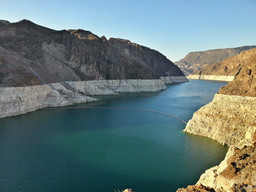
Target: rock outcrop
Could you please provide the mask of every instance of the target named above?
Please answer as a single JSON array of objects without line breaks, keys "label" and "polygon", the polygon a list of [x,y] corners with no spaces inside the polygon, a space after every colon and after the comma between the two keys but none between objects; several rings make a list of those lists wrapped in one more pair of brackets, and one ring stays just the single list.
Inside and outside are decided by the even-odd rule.
[{"label": "rock outcrop", "polygon": [[[212,102],[195,112],[192,118],[188,123],[184,131],[189,133],[208,137],[214,139],[222,144],[230,146],[227,154],[225,158],[219,165],[209,169],[202,175],[195,186],[191,186],[185,189],[180,189],[179,192],[188,191],[189,188],[199,186],[203,186],[217,192],[256,191],[256,106],[256,83],[255,79],[256,53],[256,49],[251,49],[240,54],[232,58],[231,59],[235,65],[238,63],[239,68],[233,81],[220,89],[219,94],[216,94]],[[204,189],[200,189],[196,191],[204,191]]]},{"label": "rock outcrop", "polygon": [[[247,76],[248,79],[249,77],[246,73],[250,74],[250,77],[253,78],[255,74],[255,64],[254,66],[256,59],[256,48],[251,49],[246,51],[243,51],[239,54],[230,58],[227,59],[219,63],[215,63],[207,66],[193,75],[189,75],[187,79],[198,79],[213,80],[217,80],[232,81],[237,74],[240,73],[240,86],[234,85],[234,90],[241,90],[235,88],[236,86],[241,88],[242,83],[243,83],[248,80],[242,80],[243,77]],[[244,90],[248,90],[251,88],[247,87],[244,87]],[[242,72],[240,70],[243,68]],[[233,85],[234,83],[230,84]],[[248,96],[250,96],[249,93]],[[238,82],[237,80],[236,83]],[[253,84],[255,83],[250,83]]]},{"label": "rock outcrop", "polygon": [[[256,46],[244,46],[240,47],[223,49],[215,49],[206,51],[192,52],[188,54],[184,58],[179,61],[175,62],[175,63],[183,72],[186,76],[193,74],[208,66],[208,65],[221,62],[226,59],[236,55],[240,53],[245,50],[256,48]],[[204,75],[208,75],[210,74],[206,74]]]},{"label": "rock outcrop", "polygon": [[191,75],[187,76],[188,79],[203,80],[219,81],[224,81],[231,82],[234,78],[234,76],[230,76],[218,75]]},{"label": "rock outcrop", "polygon": [[[230,147],[230,148],[224,160],[219,165],[212,168],[208,170],[202,175],[197,183],[199,185],[206,186],[213,189],[218,192],[229,191],[235,192],[239,191],[252,192],[256,191],[256,143],[248,146],[244,146],[240,149],[234,146]],[[253,137],[256,138],[256,133]]]},{"label": "rock outcrop", "polygon": [[[157,51],[151,49],[131,42],[126,40],[110,38],[108,41],[105,37],[99,37],[88,31],[80,30],[67,30],[57,31],[37,25],[27,20],[23,20],[16,23],[1,22],[0,31],[0,58],[6,63],[0,69],[0,73],[6,69],[12,70],[14,75],[17,67],[22,68],[24,77],[19,73],[20,79],[33,79],[37,78],[41,84],[46,83],[54,83],[62,81],[108,80],[113,79],[156,79],[167,76],[184,76],[180,69],[163,55]],[[12,83],[8,85],[6,80],[1,86],[16,86],[15,81],[16,75],[10,76],[2,72],[2,78],[11,80]],[[26,85],[31,85],[38,84],[34,79]]]},{"label": "rock outcrop", "polygon": [[251,66],[255,64],[256,52],[256,48],[255,48],[244,51],[237,55],[224,60],[221,62],[215,63],[204,68],[196,73],[194,74],[199,75],[212,75],[221,76],[219,75],[228,76],[235,76],[241,68],[247,67]]},{"label": "rock outcrop", "polygon": [[101,95],[118,95],[119,93],[134,92],[158,92],[167,89],[167,88],[162,80],[95,80],[91,81],[69,81],[64,83],[68,85],[73,89],[71,90],[67,89],[60,83],[54,83],[42,85],[21,87],[0,87],[0,118],[18,115],[44,108],[51,107],[65,106],[72,105],[76,103],[83,103],[87,102],[96,101],[97,99],[88,96]]},{"label": "rock outcrop", "polygon": [[66,82],[77,91],[86,95],[112,95],[120,93],[128,93],[149,92],[157,92],[165,90],[167,88],[162,80],[95,80],[91,81],[80,81]]},{"label": "rock outcrop", "polygon": [[252,131],[256,131],[256,97],[252,97],[236,96],[228,95],[216,94],[212,102],[204,106],[194,113],[192,119],[188,123],[184,131],[188,133],[204,136],[211,138],[215,140],[224,145],[228,145],[229,146],[234,145],[238,145],[241,141],[245,140],[245,135]]},{"label": "rock outcrop", "polygon": [[28,86],[24,87],[0,87],[0,118],[18,115],[44,108],[49,107],[65,106],[70,105],[77,103],[83,103],[91,101],[96,101],[96,99],[86,96],[80,94],[66,89],[65,87],[58,83],[53,83],[55,84],[47,85]]},{"label": "rock outcrop", "polygon": [[245,96],[256,97],[256,49],[252,49],[245,52],[243,52],[239,55],[232,59],[233,63],[237,64],[241,67],[238,70],[238,71],[234,80],[230,83],[224,87],[221,88],[219,92],[220,94],[231,95],[238,95]]}]

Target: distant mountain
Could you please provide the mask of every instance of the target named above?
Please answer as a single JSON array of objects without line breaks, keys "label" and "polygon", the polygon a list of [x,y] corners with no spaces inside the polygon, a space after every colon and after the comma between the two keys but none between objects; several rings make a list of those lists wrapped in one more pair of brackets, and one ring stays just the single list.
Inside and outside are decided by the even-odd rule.
[{"label": "distant mountain", "polygon": [[238,54],[244,50],[253,49],[251,48],[256,48],[256,44],[255,46],[245,46],[233,48],[220,49],[216,49],[204,51],[194,52],[188,53],[184,58],[174,63],[182,70],[185,75],[189,75],[197,72],[208,65],[211,64],[223,61],[223,60]]},{"label": "distant mountain", "polygon": [[58,31],[40,26],[26,19],[16,23],[0,20],[0,60],[2,64],[0,64],[0,86],[14,85],[29,85],[41,83],[47,83],[70,80],[71,81],[105,79],[157,79],[162,76],[184,76],[181,70],[163,55],[157,51],[151,49],[131,42],[129,40],[117,39],[112,38],[108,40],[104,37],[99,37],[89,31],[81,30],[64,30]]},{"label": "distant mountain", "polygon": [[225,86],[220,89],[219,93],[221,94],[232,95],[236,95],[247,96],[256,97],[256,48],[241,52],[239,55],[235,56],[224,61],[219,65],[218,66],[218,70],[217,68],[216,72],[226,70],[226,73],[231,74],[235,74],[235,76],[234,80]]}]

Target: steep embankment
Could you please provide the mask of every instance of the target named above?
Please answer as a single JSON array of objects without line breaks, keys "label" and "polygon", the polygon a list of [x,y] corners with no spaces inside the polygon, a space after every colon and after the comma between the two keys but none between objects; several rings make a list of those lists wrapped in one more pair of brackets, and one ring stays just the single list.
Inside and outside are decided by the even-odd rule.
[{"label": "steep embankment", "polygon": [[80,30],[67,30],[57,31],[40,26],[26,20],[15,23],[1,22],[0,31],[0,58],[1,62],[0,67],[1,79],[0,86],[21,86],[16,79],[20,79],[25,85],[33,85],[41,83],[51,83],[63,81],[76,81],[110,79],[157,79],[168,76],[179,76],[183,77],[183,81],[187,81],[180,69],[163,55],[157,51],[151,49],[131,42],[127,40],[117,39],[112,38],[108,40],[104,37],[99,37],[88,31]]},{"label": "steep embankment", "polygon": [[188,53],[185,57],[179,61],[175,62],[175,63],[183,72],[186,76],[193,74],[208,66],[208,65],[216,63],[221,62],[226,59],[236,55],[245,50],[251,49],[252,48],[256,48],[256,46],[244,46],[240,47],[223,49],[216,49],[204,51],[194,52]]},{"label": "steep embankment", "polygon": [[229,150],[225,158],[220,165],[214,167],[206,171],[200,178],[196,186],[191,186],[186,189],[181,189],[178,191],[192,191],[201,186],[204,186],[213,191],[256,191],[256,108],[256,56],[256,49],[253,49],[243,52],[239,55],[232,58],[233,63],[238,64],[242,68],[237,71],[237,74],[234,80],[225,86],[221,88],[219,94],[216,94],[212,102],[195,112],[192,119],[188,123],[184,131],[193,134],[209,137],[223,144],[230,146]]},{"label": "steep embankment", "polygon": [[58,83],[54,83],[42,85],[21,87],[0,87],[0,118],[18,115],[44,108],[49,107],[68,106],[77,103],[82,103],[89,102],[98,100],[88,96],[101,95],[116,95],[120,93],[133,92],[158,92],[166,89],[165,83],[161,80],[93,80],[91,81],[69,81],[64,83],[70,86],[73,90],[69,90],[65,88],[62,84]]}]

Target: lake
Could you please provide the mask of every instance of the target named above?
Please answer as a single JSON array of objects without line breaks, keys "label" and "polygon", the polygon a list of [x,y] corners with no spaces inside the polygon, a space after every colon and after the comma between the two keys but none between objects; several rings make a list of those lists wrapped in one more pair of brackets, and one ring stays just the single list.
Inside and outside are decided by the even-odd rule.
[{"label": "lake", "polygon": [[[133,108],[153,110],[173,115],[186,121],[190,119],[195,111],[212,100],[214,95],[226,82],[190,80],[190,82],[168,86],[167,90],[157,93],[128,94],[117,96],[100,97],[100,101],[92,103],[76,105],[77,109],[68,107],[60,108],[45,109],[15,117],[0,119],[0,192],[7,192],[111,192],[131,188],[137,192],[173,192],[180,188],[196,182],[204,171],[212,166],[219,164],[224,158],[227,148],[210,139],[191,135],[181,132],[185,127],[184,123],[172,117],[156,113],[137,110],[117,109],[113,108]],[[82,107],[105,107],[102,109],[90,109]]]}]

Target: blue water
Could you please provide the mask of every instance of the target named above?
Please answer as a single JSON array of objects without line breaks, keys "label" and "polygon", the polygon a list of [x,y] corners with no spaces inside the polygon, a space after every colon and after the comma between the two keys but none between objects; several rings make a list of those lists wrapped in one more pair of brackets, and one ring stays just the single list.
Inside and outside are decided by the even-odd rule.
[{"label": "blue water", "polygon": [[[168,116],[149,112],[113,109],[85,109],[56,108],[52,109],[45,109],[19,116],[10,118],[0,119],[0,192],[110,192],[127,188],[132,188],[138,192],[171,192],[180,187],[184,187],[190,184],[194,184],[205,170],[218,163],[223,159],[227,149],[214,141],[203,137],[189,135],[182,132],[185,127],[184,123]],[[196,110],[211,101],[214,95],[225,82],[191,80],[190,82],[168,86],[167,90],[160,93],[148,94],[128,94],[119,96],[103,97],[99,102],[84,104],[76,106],[117,107],[139,108],[159,111],[173,115],[188,121]]]}]

